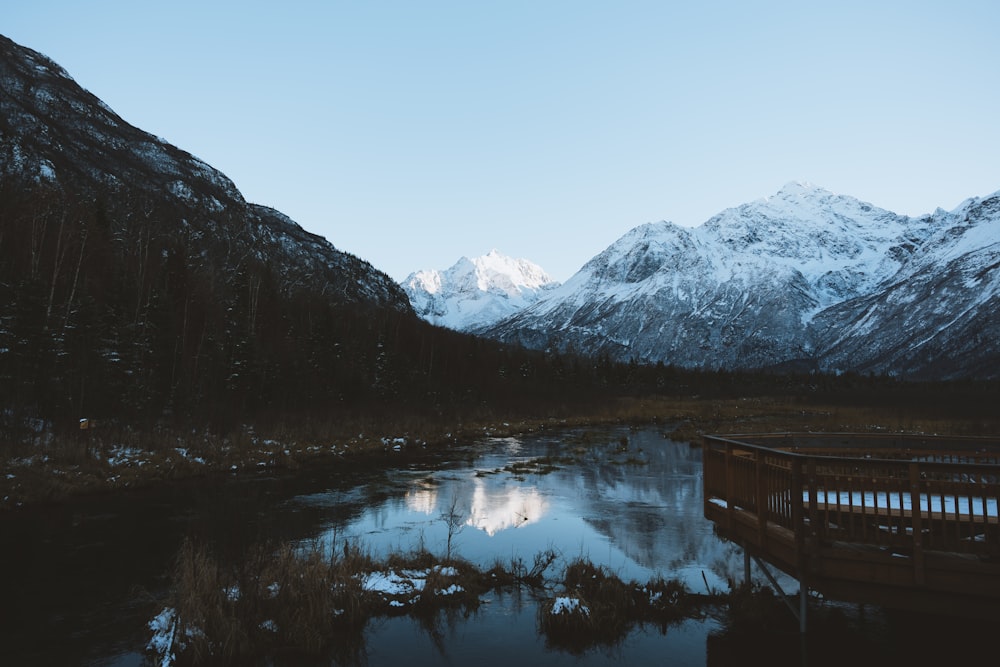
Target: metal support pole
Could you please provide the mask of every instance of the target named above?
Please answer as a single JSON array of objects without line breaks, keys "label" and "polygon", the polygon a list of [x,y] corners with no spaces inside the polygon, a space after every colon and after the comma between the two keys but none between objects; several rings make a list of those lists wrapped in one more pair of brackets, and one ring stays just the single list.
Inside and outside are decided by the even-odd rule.
[{"label": "metal support pole", "polygon": [[748,590],[751,588],[751,558],[750,554],[745,546],[743,550],[744,562],[744,583]]},{"label": "metal support pole", "polygon": [[[758,557],[754,556],[753,559],[775,589],[779,594],[781,599],[788,608],[793,616],[797,618],[800,622],[800,628],[801,632],[805,633],[805,619],[804,612],[805,598],[800,597],[800,608],[797,612],[794,606],[789,600],[789,596],[784,592],[776,579],[766,566]],[[806,590],[801,578],[800,580],[800,596],[801,596],[801,591]]]},{"label": "metal support pole", "polygon": [[804,582],[804,577],[800,581],[800,589],[799,593],[800,599],[800,610],[798,615],[800,624],[800,633],[805,634],[807,630],[807,605],[808,589]]}]

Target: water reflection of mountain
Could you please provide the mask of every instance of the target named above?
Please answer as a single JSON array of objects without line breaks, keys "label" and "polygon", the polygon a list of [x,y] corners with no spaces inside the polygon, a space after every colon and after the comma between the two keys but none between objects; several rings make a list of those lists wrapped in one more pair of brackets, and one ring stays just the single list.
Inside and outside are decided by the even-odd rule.
[{"label": "water reflection of mountain", "polygon": [[[527,558],[553,545],[568,555],[576,552],[597,562],[607,562],[623,576],[643,579],[656,574],[682,579],[690,588],[725,587],[728,579],[742,579],[742,556],[737,548],[718,539],[703,515],[701,449],[669,440],[655,428],[631,431],[621,428],[586,432],[499,439],[486,442],[474,460],[428,468],[397,469],[377,483],[366,485],[362,515],[341,525],[341,530],[374,545],[406,547],[414,539],[432,549],[443,549],[452,536],[462,533],[456,545],[463,556],[488,562],[496,556],[520,555]],[[340,515],[358,499],[345,492],[336,496]]]},{"label": "water reflection of mountain", "polygon": [[424,483],[417,485],[407,490],[405,497],[405,505],[412,511],[428,515],[432,515],[437,513],[438,499],[438,486]]},{"label": "water reflection of mountain", "polygon": [[557,473],[569,484],[583,491],[577,495],[587,506],[579,510],[587,522],[639,565],[668,576],[684,568],[707,569],[723,581],[734,573],[734,548],[715,537],[710,523],[703,517],[702,498],[701,449],[666,439],[653,428],[629,433],[627,450],[617,442],[609,443],[605,449],[595,449],[593,455],[572,468]]},{"label": "water reflection of mountain", "polygon": [[[494,456],[476,462],[490,474],[467,476],[440,475],[431,483],[419,479],[406,490],[406,508],[436,519],[449,511],[461,513],[464,525],[474,527],[492,537],[503,531],[535,524],[554,512],[551,518],[566,518],[566,511],[576,516],[644,571],[692,580],[703,589],[702,571],[706,572],[712,586],[723,585],[728,577],[742,574],[742,557],[732,545],[720,541],[703,515],[701,449],[667,439],[655,428],[638,430],[615,429],[578,434],[586,440],[574,443],[574,437],[507,439],[494,441]],[[523,475],[496,471],[513,463],[538,461],[557,461],[553,469],[531,469]],[[553,508],[551,499],[570,499],[571,507]]]},{"label": "water reflection of mountain", "polygon": [[549,503],[536,488],[517,487],[500,489],[492,489],[481,479],[477,479],[473,493],[469,517],[466,524],[482,530],[491,536],[503,530],[527,525],[538,521],[548,511]]},{"label": "water reflection of mountain", "polygon": [[491,536],[507,529],[525,526],[537,522],[549,509],[549,501],[540,494],[537,488],[531,486],[498,484],[487,478],[476,477],[471,481],[449,480],[448,498],[442,499],[439,486],[426,484],[417,485],[407,491],[405,499],[406,505],[410,510],[432,516],[453,512],[461,524],[479,529]]}]

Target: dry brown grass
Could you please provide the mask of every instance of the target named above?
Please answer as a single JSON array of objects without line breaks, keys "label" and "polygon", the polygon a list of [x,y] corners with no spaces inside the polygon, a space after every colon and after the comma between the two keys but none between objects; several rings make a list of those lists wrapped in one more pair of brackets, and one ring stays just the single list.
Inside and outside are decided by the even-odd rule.
[{"label": "dry brown grass", "polygon": [[[530,565],[516,559],[507,565],[498,562],[486,572],[459,558],[441,559],[426,551],[392,554],[380,561],[350,543],[330,553],[316,545],[307,548],[258,546],[250,549],[238,562],[228,563],[217,557],[207,545],[186,540],[179,549],[171,576],[171,592],[166,603],[176,621],[171,651],[179,664],[241,664],[288,651],[327,658],[350,659],[363,655],[365,625],[375,617],[409,614],[435,639],[441,615],[457,611],[468,613],[479,606],[483,593],[526,586],[541,590],[554,584],[544,574],[558,557],[554,550],[537,554]],[[614,645],[639,624],[654,623],[662,627],[699,613],[703,603],[723,600],[689,595],[680,582],[658,578],[645,584],[626,582],[582,558],[567,565],[559,585],[565,595],[578,600],[587,613],[553,613],[554,598],[539,606],[539,629],[551,646],[577,653],[597,645]],[[400,578],[420,577],[422,585],[400,594],[365,587],[366,577],[393,573]]]},{"label": "dry brown grass", "polygon": [[[372,617],[411,614],[432,630],[440,612],[457,609],[468,611],[479,606],[482,593],[518,582],[518,573],[509,571],[499,578],[459,558],[441,559],[428,552],[396,553],[378,561],[357,546],[345,543],[343,549],[328,550],[318,545],[303,548],[258,546],[250,549],[237,563],[225,563],[204,544],[186,540],[179,549],[171,577],[171,593],[166,603],[178,623],[177,640],[172,647],[180,664],[236,663],[288,651],[317,656],[354,656],[363,649],[363,630]],[[391,574],[399,580],[418,579],[421,584],[401,594],[365,587],[366,577]]]},{"label": "dry brown grass", "polygon": [[655,578],[644,584],[633,581],[624,581],[607,570],[585,559],[578,559],[567,565],[560,586],[560,595],[541,604],[538,610],[538,626],[548,645],[577,655],[596,646],[612,646],[620,642],[638,625],[654,623],[663,628],[670,624],[700,613],[700,607],[707,602],[717,603],[713,596],[691,596],[680,581]]},{"label": "dry brown grass", "polygon": [[287,545],[275,549],[263,546],[254,547],[236,564],[225,564],[205,545],[186,540],[179,550],[172,573],[169,606],[175,610],[179,625],[178,639],[173,648],[181,664],[212,662],[234,663],[280,650],[289,650],[318,655],[336,648],[358,650],[363,643],[361,632],[373,608],[357,574],[372,565],[371,558],[357,549],[348,547],[342,555],[330,556],[318,547],[304,550]]},{"label": "dry brown grass", "polygon": [[[487,435],[501,437],[562,428],[614,424],[662,424],[674,440],[696,442],[705,433],[745,433],[799,431],[824,432],[888,432],[963,435],[995,435],[1000,433],[1000,416],[986,403],[967,409],[957,408],[953,397],[945,397],[937,404],[932,392],[913,404],[897,398],[888,404],[865,404],[858,402],[825,403],[811,396],[763,396],[725,399],[659,396],[611,399],[598,406],[565,406],[552,416],[520,419],[439,423],[431,416],[405,416],[377,421],[365,418],[339,422],[307,421],[276,426],[266,433],[247,430],[225,436],[209,434],[143,433],[123,429],[98,431],[85,440],[76,436],[57,438],[46,444],[0,448],[8,454],[0,459],[0,511],[30,503],[58,502],[80,494],[119,490],[185,478],[264,467],[294,469],[320,459],[347,455],[382,456],[388,449],[383,438],[401,438],[408,446],[445,447]],[[141,466],[137,461],[109,462],[117,451],[140,451]],[[178,447],[187,451],[187,457],[178,454]]]},{"label": "dry brown grass", "polygon": [[888,408],[876,406],[808,404],[789,399],[766,397],[759,398],[716,400],[697,400],[664,402],[660,407],[666,412],[673,415],[678,424],[669,434],[674,440],[693,441],[706,433],[819,432],[853,432],[857,433],[886,432],[963,435],[986,435],[1000,433],[1000,417],[950,417],[928,412],[919,408]]}]

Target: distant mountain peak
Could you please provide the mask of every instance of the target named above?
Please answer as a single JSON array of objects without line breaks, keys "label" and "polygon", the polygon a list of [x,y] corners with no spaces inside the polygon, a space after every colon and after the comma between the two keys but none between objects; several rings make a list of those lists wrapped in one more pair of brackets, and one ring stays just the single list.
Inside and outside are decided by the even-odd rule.
[{"label": "distant mountain peak", "polygon": [[847,195],[839,195],[823,187],[807,181],[790,181],[773,194],[758,199],[738,207],[738,209],[751,208],[758,208],[770,210],[777,213],[797,211],[804,209],[828,206],[833,202],[838,202],[844,205],[852,205],[859,202],[854,198]]},{"label": "distant mountain peak", "polygon": [[435,324],[459,330],[468,330],[488,325],[534,302],[544,293],[558,285],[542,268],[529,260],[511,258],[494,248],[484,255],[470,258],[464,256],[445,271],[425,270],[412,273],[403,281],[402,286],[418,315]]},{"label": "distant mountain peak", "polygon": [[796,180],[787,182],[778,192],[777,195],[790,196],[800,196],[807,193],[820,192],[829,192],[824,188],[808,181]]}]

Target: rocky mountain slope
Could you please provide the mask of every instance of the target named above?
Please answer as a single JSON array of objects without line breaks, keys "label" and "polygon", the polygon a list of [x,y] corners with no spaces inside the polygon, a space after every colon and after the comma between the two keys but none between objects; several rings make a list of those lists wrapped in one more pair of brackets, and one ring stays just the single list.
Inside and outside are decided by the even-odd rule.
[{"label": "rocky mountain slope", "polygon": [[701,368],[791,368],[884,373],[917,378],[1000,377],[1000,328],[997,321],[1000,239],[1000,193],[967,201],[957,208],[912,219],[809,184],[791,183],[772,196],[722,212],[695,229],[664,222],[638,226],[582,267],[576,275],[535,304],[479,332],[498,339],[532,346]]},{"label": "rocky mountain slope", "polygon": [[[339,250],[273,209],[248,203],[228,177],[186,152],[127,123],[47,57],[0,36],[0,435],[13,442],[29,438],[37,425],[72,429],[78,416],[142,427],[172,422],[225,429],[265,414],[329,413],[401,394],[424,395],[441,379],[415,372],[409,342],[425,334],[399,284],[366,262]],[[422,349],[437,349],[428,334]]]},{"label": "rocky mountain slope", "polygon": [[426,270],[414,272],[403,281],[402,286],[417,314],[431,323],[460,331],[487,326],[534,303],[558,285],[537,265],[527,260],[510,258],[494,249],[485,255],[470,259],[464,257],[446,271]]},{"label": "rocky mountain slope", "polygon": [[171,219],[170,228],[160,228],[155,231],[184,236],[187,244],[200,246],[198,255],[187,258],[188,262],[209,264],[229,260],[234,270],[236,263],[252,260],[270,265],[287,290],[307,285],[340,302],[366,302],[408,310],[408,301],[396,283],[366,262],[335,249],[327,240],[309,233],[278,211],[246,202],[230,179],[194,156],[124,121],[95,96],[81,88],[61,67],[44,56],[0,35],[0,179],[9,188],[44,188],[92,201],[132,201],[152,215],[153,207]]},{"label": "rocky mountain slope", "polygon": [[823,369],[856,369],[876,373],[891,373],[921,377],[1000,377],[1000,197],[1000,192],[986,197],[968,200],[951,212],[938,211],[929,218],[934,233],[912,252],[909,262],[872,292],[834,305],[818,314],[809,330]]}]

